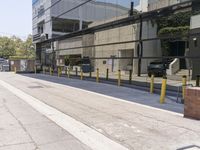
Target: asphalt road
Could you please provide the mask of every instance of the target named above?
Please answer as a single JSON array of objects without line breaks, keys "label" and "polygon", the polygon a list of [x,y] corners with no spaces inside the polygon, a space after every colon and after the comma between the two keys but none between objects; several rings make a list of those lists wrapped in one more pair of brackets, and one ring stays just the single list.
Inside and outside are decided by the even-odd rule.
[{"label": "asphalt road", "polygon": [[[24,100],[23,103],[31,105],[39,114],[51,120],[51,123],[55,123],[65,130],[66,134],[71,134],[75,141],[79,143],[80,147],[83,146],[82,149],[95,149],[95,142],[99,147],[103,146],[117,147],[121,147],[129,149],[164,149],[176,149],[196,147],[200,146],[200,121],[183,118],[183,105],[177,104],[167,98],[166,104],[159,104],[159,95],[152,95],[146,92],[117,86],[103,84],[99,84],[92,82],[53,77],[42,75],[16,75],[12,73],[0,73],[1,86],[5,88],[10,86],[10,92]],[[71,117],[75,120],[74,124],[72,119],[71,125],[74,125],[73,131],[70,127],[64,127],[64,123],[58,122],[59,115],[54,114],[59,112],[52,113],[56,116],[51,117],[51,111],[58,111],[66,116],[70,121]],[[80,136],[77,131],[79,128],[79,122],[81,128],[84,128],[85,133],[96,139],[92,144],[86,140],[84,136]],[[52,107],[47,109],[49,112],[42,111],[43,104]],[[31,104],[38,100],[37,108]],[[70,123],[69,121],[64,119],[65,123]],[[98,138],[103,140],[98,143]],[[4,98],[9,99],[9,97],[7,98],[4,93]],[[25,126],[25,130],[29,133],[29,132]],[[35,142],[34,137],[31,141]],[[21,92],[21,96],[17,94]],[[7,94],[8,96],[13,94]],[[49,131],[51,134],[51,129]]]}]

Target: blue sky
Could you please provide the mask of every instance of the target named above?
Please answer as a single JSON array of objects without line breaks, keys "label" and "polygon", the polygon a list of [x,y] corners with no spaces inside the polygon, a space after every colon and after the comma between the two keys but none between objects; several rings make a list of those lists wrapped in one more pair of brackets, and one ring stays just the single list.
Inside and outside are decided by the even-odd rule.
[{"label": "blue sky", "polygon": [[13,34],[22,38],[24,38],[29,34],[31,34],[32,24],[32,0],[1,0],[0,11],[0,35],[10,36],[13,35]]}]

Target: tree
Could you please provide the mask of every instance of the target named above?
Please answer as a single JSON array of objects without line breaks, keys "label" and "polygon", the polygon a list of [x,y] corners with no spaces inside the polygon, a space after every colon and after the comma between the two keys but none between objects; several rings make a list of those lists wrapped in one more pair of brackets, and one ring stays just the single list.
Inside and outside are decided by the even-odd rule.
[{"label": "tree", "polygon": [[16,53],[15,44],[13,40],[7,37],[0,37],[0,57],[8,59],[6,58],[9,58],[9,56],[14,56]]},{"label": "tree", "polygon": [[0,37],[0,57],[8,59],[10,57],[16,57],[21,58],[19,57],[26,58],[33,58],[35,57],[35,53],[34,46],[32,42],[32,35],[29,35],[25,41],[24,41],[19,38],[15,36],[11,37],[12,38],[6,37]]}]

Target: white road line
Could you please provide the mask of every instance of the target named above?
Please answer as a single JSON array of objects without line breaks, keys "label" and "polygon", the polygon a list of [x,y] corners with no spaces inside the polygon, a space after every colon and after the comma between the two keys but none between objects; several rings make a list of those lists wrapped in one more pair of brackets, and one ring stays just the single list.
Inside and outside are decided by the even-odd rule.
[{"label": "white road line", "polygon": [[1,80],[0,81],[0,85],[7,89],[15,95],[30,105],[39,112],[51,120],[64,129],[78,139],[83,143],[89,147],[94,150],[128,150],[127,148],[117,143],[106,137],[102,134],[89,127],[84,124],[65,114],[52,107],[49,106],[37,99],[31,96],[9,84]]}]

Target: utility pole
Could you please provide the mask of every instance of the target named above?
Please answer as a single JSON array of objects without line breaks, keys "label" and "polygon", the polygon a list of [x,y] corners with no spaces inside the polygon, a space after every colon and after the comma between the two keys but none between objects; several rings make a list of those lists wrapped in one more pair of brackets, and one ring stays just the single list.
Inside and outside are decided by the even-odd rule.
[{"label": "utility pole", "polygon": [[138,57],[138,76],[141,76],[141,67],[142,63],[143,51],[143,47],[142,36],[142,32],[143,22],[142,15],[140,15],[140,26],[139,41],[140,41],[137,47]]},{"label": "utility pole", "polygon": [[[133,72],[133,64],[134,52],[134,48],[132,49],[131,60],[131,65],[132,69],[131,69]],[[134,6],[134,2],[131,2],[131,8],[129,14],[131,16],[133,16]],[[133,36],[134,36],[134,35],[133,34]]]}]

